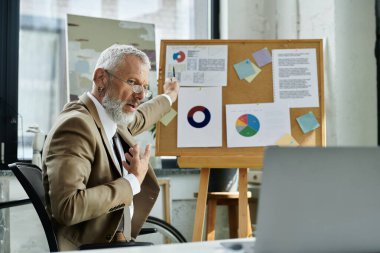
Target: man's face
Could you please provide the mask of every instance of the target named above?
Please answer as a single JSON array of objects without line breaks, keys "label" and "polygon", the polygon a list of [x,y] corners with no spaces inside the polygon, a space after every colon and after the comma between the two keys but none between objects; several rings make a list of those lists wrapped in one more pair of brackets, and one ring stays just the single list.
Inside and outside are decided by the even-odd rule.
[{"label": "man's face", "polygon": [[133,120],[137,108],[144,96],[144,92],[138,93],[133,92],[131,84],[147,86],[149,69],[146,66],[142,65],[140,59],[134,56],[126,56],[125,64],[113,73],[109,74],[109,80],[105,97],[103,99],[102,104],[106,110],[116,123],[129,123]]}]

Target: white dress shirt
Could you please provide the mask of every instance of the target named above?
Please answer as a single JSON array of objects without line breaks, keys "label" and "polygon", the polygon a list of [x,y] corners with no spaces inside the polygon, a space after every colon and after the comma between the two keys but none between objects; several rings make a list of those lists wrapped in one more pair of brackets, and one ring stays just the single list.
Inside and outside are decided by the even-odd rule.
[{"label": "white dress shirt", "polygon": [[[87,92],[87,94],[89,97],[94,103],[96,107],[101,122],[106,133],[107,138],[112,148],[113,146],[113,142],[112,138],[115,134],[117,129],[117,125],[111,118],[107,113],[104,108],[99,102],[91,93]],[[132,189],[133,195],[135,195],[141,191],[141,188],[138,180],[134,174],[128,173],[128,172],[123,166],[123,178],[125,178],[130,184]],[[132,219],[134,209],[132,204],[129,206],[130,210],[130,215]],[[118,160],[116,156],[115,150],[113,150],[113,155],[116,161],[117,160]]]}]

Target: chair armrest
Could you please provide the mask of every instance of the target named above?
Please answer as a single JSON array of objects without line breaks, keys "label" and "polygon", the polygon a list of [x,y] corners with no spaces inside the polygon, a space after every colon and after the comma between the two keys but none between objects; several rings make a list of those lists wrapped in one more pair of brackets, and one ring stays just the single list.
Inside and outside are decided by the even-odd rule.
[{"label": "chair armrest", "polygon": [[156,233],[157,231],[157,229],[155,228],[142,228],[139,233],[139,235],[143,235],[147,234]]}]

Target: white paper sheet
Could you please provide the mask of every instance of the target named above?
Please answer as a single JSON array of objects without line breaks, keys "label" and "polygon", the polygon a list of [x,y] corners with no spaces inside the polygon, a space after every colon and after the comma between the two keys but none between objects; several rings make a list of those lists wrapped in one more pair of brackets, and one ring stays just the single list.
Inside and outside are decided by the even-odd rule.
[{"label": "white paper sheet", "polygon": [[178,105],[178,117],[177,140],[177,147],[218,147],[222,146],[222,87],[183,87],[179,90]]},{"label": "white paper sheet", "polygon": [[250,147],[274,145],[284,134],[291,132],[290,123],[289,108],[285,105],[270,103],[260,104],[230,104],[226,105],[227,146],[230,147]]},{"label": "white paper sheet", "polygon": [[191,46],[182,45],[184,46],[167,46],[166,51],[166,56],[165,77],[172,77],[175,71],[175,76],[179,81],[181,86],[227,86],[227,67],[228,45],[217,45],[205,46],[201,45]]},{"label": "white paper sheet", "polygon": [[319,107],[318,82],[316,58],[316,49],[285,49],[283,50],[272,50],[274,97],[275,102],[279,102],[286,101],[291,108],[306,107]]}]

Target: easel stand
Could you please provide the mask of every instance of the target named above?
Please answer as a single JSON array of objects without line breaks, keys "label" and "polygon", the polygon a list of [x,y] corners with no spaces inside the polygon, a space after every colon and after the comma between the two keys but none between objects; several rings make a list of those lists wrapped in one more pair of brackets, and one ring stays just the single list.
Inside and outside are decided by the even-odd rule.
[{"label": "easel stand", "polygon": [[[193,241],[202,241],[203,235],[203,230],[205,218],[208,189],[210,172],[210,168],[201,168],[199,187],[195,217],[195,221],[193,233]],[[248,190],[247,183],[247,176],[248,168],[239,168],[239,179],[238,184],[239,196],[238,215],[239,219],[238,230],[238,236],[241,238],[247,237],[250,235],[250,231],[248,227],[248,216],[250,215],[247,208],[248,204],[248,198],[247,194]]]}]

